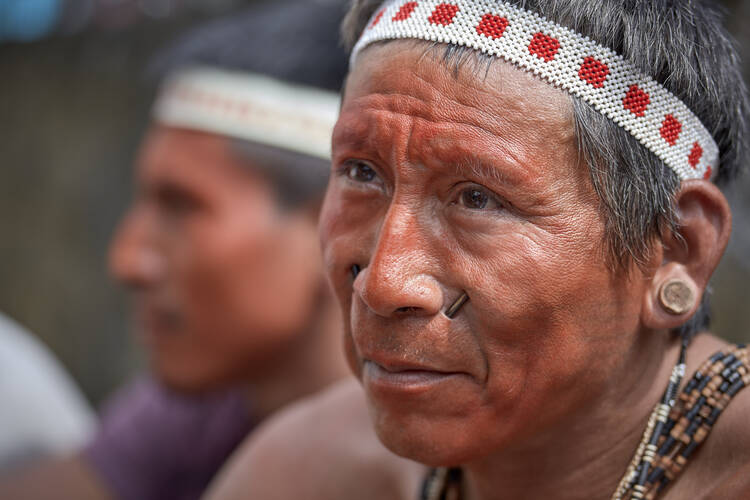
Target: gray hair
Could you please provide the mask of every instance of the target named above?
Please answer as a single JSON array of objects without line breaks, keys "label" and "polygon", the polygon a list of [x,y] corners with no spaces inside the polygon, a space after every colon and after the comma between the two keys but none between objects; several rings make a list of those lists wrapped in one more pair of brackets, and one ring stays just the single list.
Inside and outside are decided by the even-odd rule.
[{"label": "gray hair", "polygon": [[[709,0],[507,0],[519,7],[536,12],[553,21],[566,26],[617,52],[643,72],[653,77],[684,102],[700,119],[713,136],[720,149],[720,163],[715,182],[722,187],[731,184],[743,168],[749,146],[747,117],[750,107],[737,53],[732,40],[722,25],[722,10]],[[583,101],[571,95],[575,126],[581,158],[587,163],[605,222],[606,255],[614,272],[627,272],[633,264],[641,267],[649,260],[652,243],[670,234],[679,235],[679,222],[674,201],[680,182],[675,173],[627,132]],[[354,0],[341,29],[348,48],[352,47],[383,0]],[[458,70],[471,52],[488,65],[494,59],[464,47],[439,45],[444,48],[443,61]],[[678,330],[682,335],[691,335],[709,325],[708,290],[696,315]]]}]

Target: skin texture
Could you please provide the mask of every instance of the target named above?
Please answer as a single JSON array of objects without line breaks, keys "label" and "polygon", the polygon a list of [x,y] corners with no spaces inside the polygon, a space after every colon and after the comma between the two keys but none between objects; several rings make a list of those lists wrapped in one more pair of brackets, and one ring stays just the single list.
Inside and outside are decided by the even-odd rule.
[{"label": "skin texture", "polygon": [[[353,390],[301,402],[259,431],[212,490],[211,500],[246,498],[297,499],[312,491],[326,491],[328,500],[353,498],[331,489],[331,484],[372,484],[388,470],[400,471],[390,481],[418,485],[424,470],[398,466],[401,459],[384,451],[365,458],[358,450],[368,442],[366,406],[379,439],[395,454],[429,465],[462,465],[465,475],[464,500],[610,498],[632,457],[652,409],[661,396],[679,353],[679,341],[667,331],[684,323],[692,315],[730,236],[731,216],[725,197],[707,181],[684,182],[676,198],[681,235],[653,243],[647,267],[618,276],[608,269],[602,246],[603,224],[586,170],[577,159],[568,99],[561,92],[497,60],[486,74],[468,61],[456,74],[421,44],[405,41],[371,46],[363,52],[348,79],[341,115],[334,134],[332,175],[320,223],[326,270],[343,310],[348,360],[361,382],[365,397]],[[749,490],[750,437],[745,424],[750,405],[750,391],[742,391],[732,402],[687,470],[662,498],[743,498]],[[670,315],[657,300],[661,284],[678,278],[693,290],[696,301],[684,315]],[[687,359],[687,374],[726,343],[704,332],[691,341]],[[471,298],[451,322],[442,313],[464,290]],[[379,498],[416,499],[412,488]],[[338,470],[336,466],[364,460],[370,464]],[[350,269],[355,263],[362,269],[355,279]]]},{"label": "skin texture", "polygon": [[137,163],[136,198],[118,229],[111,247],[111,268],[114,276],[132,290],[137,328],[148,349],[153,370],[170,386],[192,391],[207,389],[238,379],[253,379],[268,375],[309,327],[324,299],[314,221],[316,213],[312,208],[284,212],[278,206],[274,187],[266,177],[248,161],[241,161],[230,148],[230,141],[216,135],[158,126],[148,132]]},{"label": "skin texture", "polygon": [[[471,498],[492,498],[500,492],[532,498],[599,498],[611,494],[635,448],[647,416],[660,393],[677,356],[677,343],[665,330],[685,322],[698,305],[679,318],[665,313],[656,299],[660,285],[670,278],[681,278],[700,296],[724,249],[732,220],[724,196],[708,182],[685,183],[679,196],[685,243],[655,244],[647,267],[616,275],[609,269],[602,246],[604,225],[586,169],[578,160],[569,100],[564,93],[507,64],[496,61],[485,76],[467,64],[455,74],[419,46],[407,41],[367,48],[350,75],[341,114],[333,139],[333,172],[320,223],[327,272],[344,311],[347,350],[351,366],[363,384],[378,437],[395,453],[429,465],[464,465]],[[465,290],[471,299],[452,322],[441,313]],[[712,339],[692,348],[691,365],[722,344]],[[354,263],[363,269],[353,282],[349,270]]]},{"label": "skin texture", "polygon": [[[578,165],[571,116],[564,94],[513,69],[492,71],[493,92],[470,74],[461,73],[456,82],[445,68],[426,62],[415,64],[415,52],[391,52],[391,64],[374,55],[364,59],[349,81],[345,103],[334,137],[334,173],[320,224],[328,269],[351,328],[348,346],[350,360],[372,402],[376,429],[391,449],[433,465],[450,465],[480,457],[492,448],[525,442],[598,394],[606,393],[606,374],[614,368],[623,370],[638,322],[637,313],[646,284],[640,280],[614,281],[601,256],[602,226],[597,202],[583,168]],[[385,368],[413,367],[450,375],[428,387],[389,391],[363,365],[370,360]],[[471,301],[453,322],[440,313],[465,289]],[[485,209],[474,209],[464,197],[476,193],[487,198]],[[364,268],[352,287],[345,272],[355,262]],[[376,174],[367,183],[354,178],[363,166]],[[477,429],[477,433],[458,432],[464,426]],[[597,355],[611,350],[611,358]],[[491,115],[486,110],[503,110]]]}]

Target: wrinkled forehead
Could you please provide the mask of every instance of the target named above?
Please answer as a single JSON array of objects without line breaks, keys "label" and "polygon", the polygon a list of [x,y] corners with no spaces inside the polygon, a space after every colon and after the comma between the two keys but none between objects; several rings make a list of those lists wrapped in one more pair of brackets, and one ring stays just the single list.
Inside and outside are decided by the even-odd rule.
[{"label": "wrinkled forehead", "polygon": [[502,60],[486,57],[473,50],[417,40],[396,40],[373,44],[361,52],[348,77],[341,116],[360,112],[362,107],[377,105],[395,106],[399,112],[415,114],[421,118],[437,122],[468,121],[493,133],[502,135],[528,133],[528,142],[569,143],[575,136],[572,100],[568,94]]}]

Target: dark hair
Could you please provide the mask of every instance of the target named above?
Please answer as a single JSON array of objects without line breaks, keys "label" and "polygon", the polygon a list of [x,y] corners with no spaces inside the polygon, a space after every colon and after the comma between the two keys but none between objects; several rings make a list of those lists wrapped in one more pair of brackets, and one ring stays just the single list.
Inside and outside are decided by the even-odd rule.
[{"label": "dark hair", "polygon": [[[722,11],[709,0],[508,0],[513,4],[541,15],[578,32],[617,52],[645,73],[653,77],[684,102],[701,120],[714,137],[720,149],[720,162],[715,182],[722,187],[734,180],[743,168],[748,152],[748,95],[741,74],[738,56],[732,40],[722,25]],[[615,271],[627,271],[633,264],[642,265],[648,260],[653,241],[670,233],[679,234],[679,222],[673,200],[681,184],[675,173],[627,132],[583,101],[571,95],[574,118],[580,153],[588,166],[606,223],[605,233],[608,257]],[[355,0],[341,28],[348,49],[352,47],[383,0]],[[469,51],[490,65],[493,59],[465,47],[448,44],[442,57],[445,62],[459,68]],[[689,335],[709,325],[708,291],[698,312],[679,332]]]},{"label": "dark hair", "polygon": [[149,66],[149,75],[159,80],[184,67],[200,65],[235,71],[259,73],[288,83],[299,84],[334,91],[339,91],[348,66],[346,53],[340,42],[338,28],[346,10],[344,0],[276,0],[257,5],[238,14],[212,21],[190,31],[157,55]]},{"label": "dark hair", "polygon": [[[229,17],[210,22],[192,30],[155,56],[147,71],[148,78],[161,81],[176,71],[192,66],[206,66],[225,70],[261,74],[284,82],[339,92],[348,67],[348,59],[339,39],[338,28],[346,10],[344,0],[278,0],[261,4]],[[321,159],[273,147],[232,138],[233,151],[242,159],[249,159],[271,179],[283,204],[291,207],[323,198],[330,164]]]}]

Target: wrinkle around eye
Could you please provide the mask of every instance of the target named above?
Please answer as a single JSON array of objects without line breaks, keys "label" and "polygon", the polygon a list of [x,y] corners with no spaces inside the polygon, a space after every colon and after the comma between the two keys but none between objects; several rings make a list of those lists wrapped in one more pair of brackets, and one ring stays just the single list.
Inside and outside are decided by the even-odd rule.
[{"label": "wrinkle around eye", "polygon": [[[462,182],[455,185],[449,197],[449,206],[455,206],[462,210],[472,214],[477,214],[481,213],[485,215],[493,214],[498,215],[502,213],[511,211],[513,207],[512,203],[508,202],[505,198],[492,190],[480,184],[472,182]],[[476,206],[477,203],[482,206]]]},{"label": "wrinkle around eye", "polygon": [[337,177],[341,178],[351,187],[365,191],[368,190],[377,190],[383,192],[386,190],[385,182],[375,166],[368,161],[357,159],[349,159],[343,161],[341,165],[337,167]]},{"label": "wrinkle around eye", "polygon": [[475,210],[499,210],[505,208],[504,204],[491,193],[489,193],[482,189],[468,187],[460,191],[458,200],[461,205],[468,209]]}]

